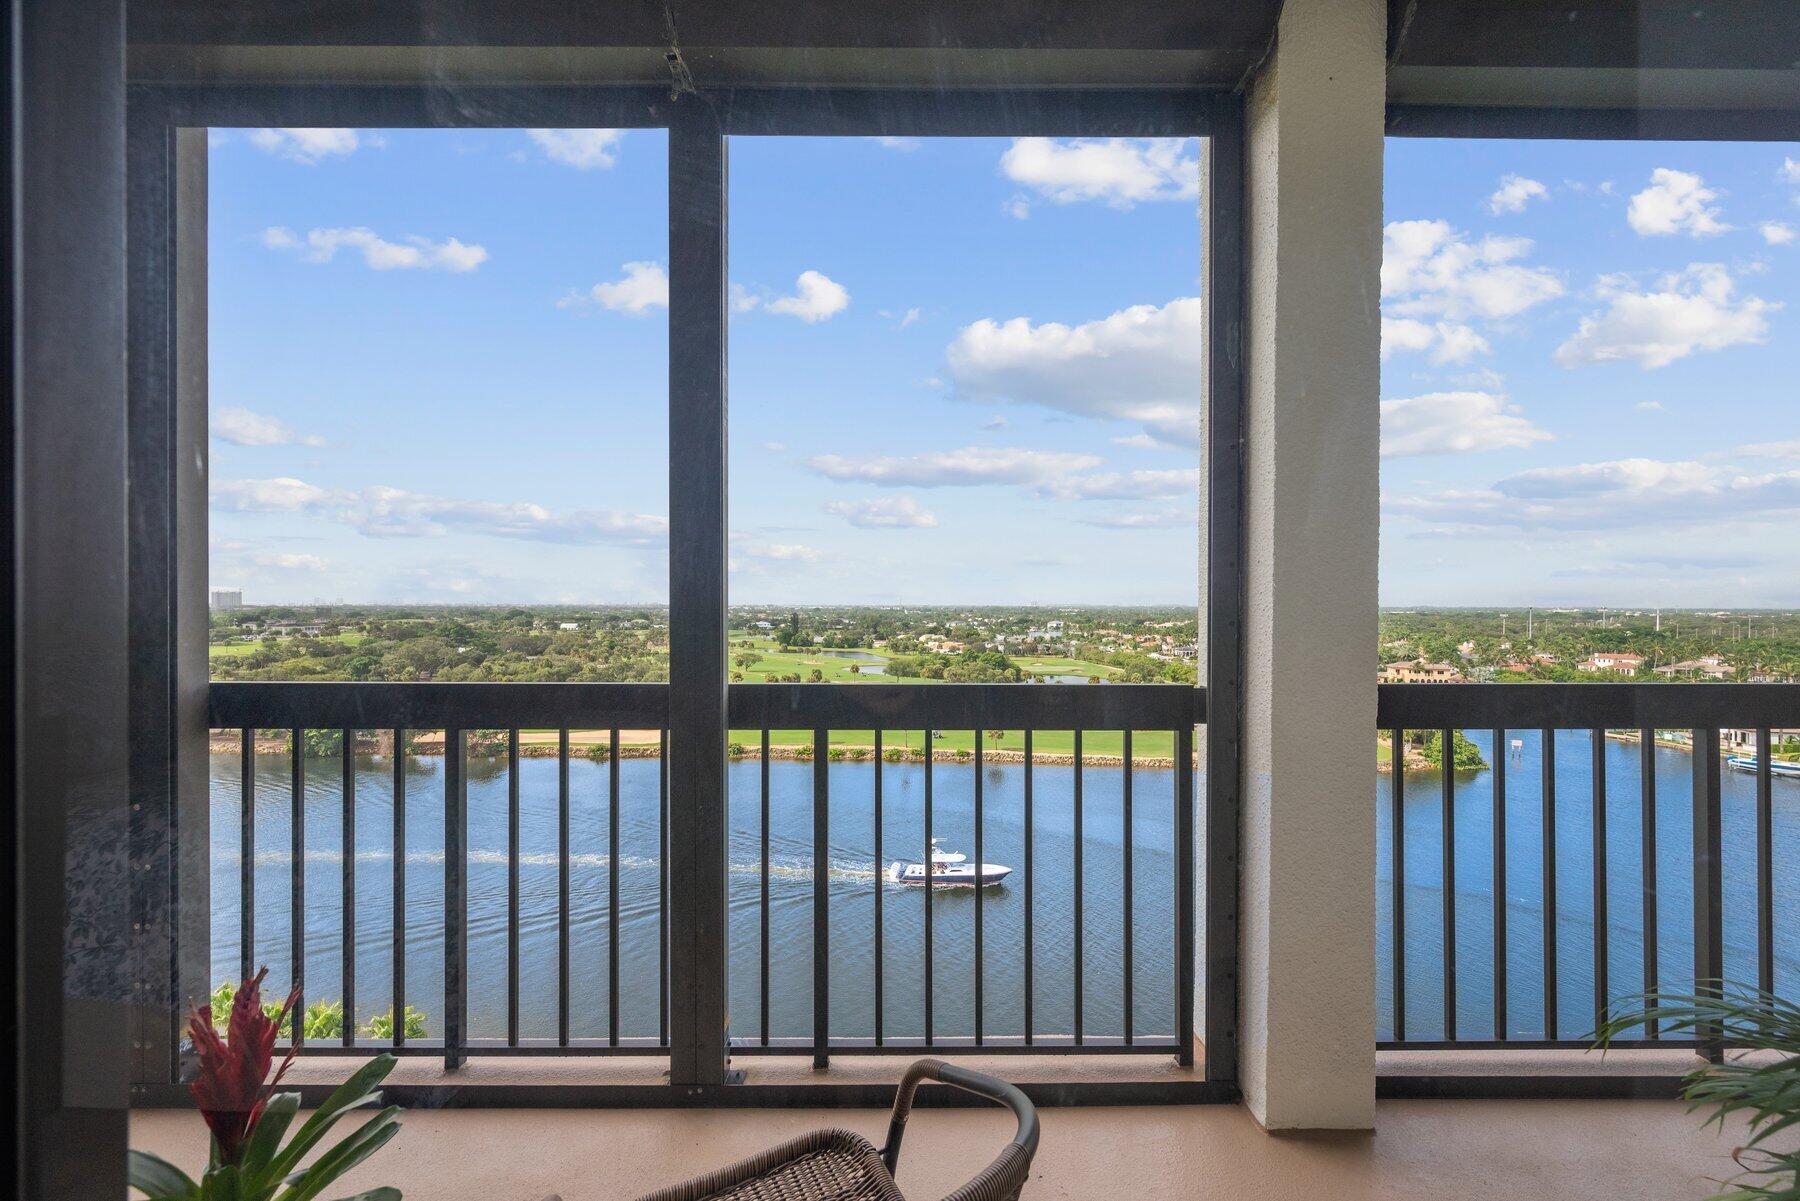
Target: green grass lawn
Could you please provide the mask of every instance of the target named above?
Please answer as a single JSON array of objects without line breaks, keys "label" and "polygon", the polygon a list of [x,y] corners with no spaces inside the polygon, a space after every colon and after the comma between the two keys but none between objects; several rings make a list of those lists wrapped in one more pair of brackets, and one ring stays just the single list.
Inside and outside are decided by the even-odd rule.
[{"label": "green grass lawn", "polygon": [[[209,657],[246,657],[261,649],[261,641],[209,644]],[[353,633],[343,633],[319,639],[319,641],[337,642],[353,646],[358,645],[367,640],[365,635]],[[285,643],[292,640],[283,637],[280,642]]]},{"label": "green grass lawn", "polygon": [[[732,671],[741,671],[744,682],[766,682],[769,677],[798,673],[805,680],[815,668],[821,672],[825,682],[868,682],[891,678],[905,682],[930,683],[935,681],[886,676],[882,673],[850,670],[859,660],[826,652],[824,648],[782,650],[771,638],[749,635],[741,631],[730,634]],[[1023,670],[1032,675],[1077,675],[1105,680],[1117,674],[1118,668],[1065,657],[1034,656],[1013,659]],[[736,661],[746,640],[759,658],[747,668],[738,668]],[[873,655],[884,661],[895,656],[885,650],[862,650],[861,654]],[[880,666],[864,661],[863,666]]]}]

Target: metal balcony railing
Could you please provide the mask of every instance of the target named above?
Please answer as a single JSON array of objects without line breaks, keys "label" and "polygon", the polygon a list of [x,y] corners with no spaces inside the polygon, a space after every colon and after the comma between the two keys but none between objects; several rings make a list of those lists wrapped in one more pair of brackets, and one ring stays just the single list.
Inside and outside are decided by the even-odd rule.
[{"label": "metal balcony railing", "polygon": [[[1191,1063],[1193,1039],[1178,1036],[1194,998],[1194,729],[1204,716],[1201,692],[1170,685],[757,685],[730,686],[728,975],[735,1055],[870,1053],[1157,1053]],[[234,744],[240,762],[214,756],[214,975],[275,962],[275,985],[343,1004],[341,1024],[326,1041],[292,1029],[304,1055],[377,1050],[443,1057],[450,1067],[473,1055],[667,1055],[672,1016],[668,952],[670,896],[690,884],[666,871],[669,833],[668,687],[655,684],[494,684],[217,683],[209,691],[216,750]],[[1003,888],[908,887],[888,876],[888,859],[927,862],[932,840],[949,836],[979,865],[1003,855],[1012,872]]]},{"label": "metal balcony railing", "polygon": [[[1783,848],[1800,837],[1800,780],[1778,779],[1773,731],[1800,727],[1800,685],[1620,684],[1381,685],[1378,720],[1391,768],[1378,787],[1379,930],[1380,1044],[1383,1048],[1585,1047],[1608,1005],[1644,992],[1689,992],[1696,982],[1721,981],[1792,991],[1800,979],[1800,922],[1784,923]],[[1486,767],[1447,770],[1417,763],[1408,733],[1431,733],[1451,763],[1458,734],[1476,745]],[[1669,1037],[1650,1022],[1616,1045],[1679,1045],[1697,1040]],[[1731,759],[1721,731],[1744,743]]]}]

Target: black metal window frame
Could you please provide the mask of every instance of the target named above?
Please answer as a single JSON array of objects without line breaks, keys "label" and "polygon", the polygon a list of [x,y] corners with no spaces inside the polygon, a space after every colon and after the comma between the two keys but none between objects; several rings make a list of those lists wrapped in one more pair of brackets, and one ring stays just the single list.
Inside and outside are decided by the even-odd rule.
[{"label": "black metal window frame", "polygon": [[[1206,677],[1192,708],[1206,724],[1203,899],[1204,941],[1199,1022],[1206,1080],[1191,1088],[1060,1085],[1057,1099],[1225,1100],[1236,1097],[1241,639],[1243,595],[1242,466],[1242,100],[1235,94],[1198,90],[725,88],[672,97],[667,89],[591,85],[143,84],[129,91],[131,570],[133,829],[134,907],[149,1001],[134,1027],[140,1086],[148,1097],[182,1072],[179,1031],[169,1016],[208,988],[206,732],[212,722],[206,662],[206,129],[219,127],[324,126],[411,128],[664,128],[669,135],[669,383],[670,461],[670,684],[559,687],[604,690],[607,705],[641,708],[626,690],[656,689],[667,735],[669,795],[666,873],[698,885],[671,891],[667,988],[689,1002],[668,1011],[671,1081],[682,1100],[716,1099],[727,1082],[725,935],[725,738],[731,712],[789,705],[748,696],[759,688],[727,682],[727,139],[733,136],[923,136],[1200,137],[1205,184],[1200,212],[1208,319],[1204,419]],[[557,708],[551,684],[519,709]],[[447,813],[446,841],[456,838],[467,814]],[[324,727],[357,725],[352,714],[337,714]],[[442,685],[472,699],[476,685]]]},{"label": "black metal window frame", "polygon": [[[1757,984],[1773,985],[1768,739],[1770,728],[1800,724],[1800,685],[1583,683],[1579,684],[1380,684],[1377,728],[1400,762],[1402,736],[1409,731],[1436,731],[1442,739],[1471,728],[1490,731],[1497,751],[1507,732],[1535,731],[1548,749],[1540,770],[1544,820],[1540,854],[1543,910],[1553,921],[1557,909],[1554,733],[1573,730],[1590,734],[1593,766],[1595,913],[1607,914],[1603,745],[1607,731],[1636,731],[1641,751],[1643,854],[1652,865],[1641,888],[1645,992],[1658,987],[1654,739],[1660,731],[1686,731],[1694,738],[1692,875],[1695,978],[1718,978],[1723,962],[1718,737],[1722,726],[1757,730]],[[1387,138],[1609,141],[1790,141],[1800,139],[1800,111],[1786,109],[1607,108],[1389,104],[1386,116]],[[1492,917],[1495,1038],[1462,1038],[1457,1035],[1455,839],[1444,839],[1442,929],[1444,1039],[1407,1038],[1406,926],[1402,771],[1397,766],[1385,789],[1396,866],[1389,884],[1389,931],[1393,968],[1387,988],[1397,1030],[1376,1049],[1467,1052],[1587,1048],[1579,1033],[1593,1028],[1599,1014],[1559,1015],[1556,939],[1540,940],[1545,1027],[1543,1039],[1507,1036],[1507,924],[1504,889],[1496,891]],[[1386,1097],[1592,1096],[1663,1099],[1680,1095],[1682,1075],[1579,1073],[1569,1075],[1445,1074],[1414,1068],[1378,1075],[1378,1095]],[[1505,879],[1506,762],[1495,755],[1493,872]],[[1616,1040],[1615,1047],[1693,1046],[1716,1054],[1717,1042],[1664,1037],[1651,1023],[1641,1039]],[[1602,996],[1608,992],[1608,939],[1602,922],[1593,947],[1592,971]],[[1440,807],[1441,829],[1454,831],[1453,782],[1446,775]]]}]

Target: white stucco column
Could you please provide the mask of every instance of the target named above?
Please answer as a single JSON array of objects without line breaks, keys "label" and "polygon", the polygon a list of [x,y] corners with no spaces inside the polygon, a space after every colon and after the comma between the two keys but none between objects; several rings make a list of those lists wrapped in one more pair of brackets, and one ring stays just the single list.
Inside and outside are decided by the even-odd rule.
[{"label": "white stucco column", "polygon": [[1375,766],[1379,411],[1379,321],[1386,5],[1380,0],[1286,0],[1274,54],[1253,83],[1246,108],[1247,406],[1244,792],[1242,822],[1240,1071],[1245,1102],[1268,1129],[1370,1128],[1374,1121]]}]

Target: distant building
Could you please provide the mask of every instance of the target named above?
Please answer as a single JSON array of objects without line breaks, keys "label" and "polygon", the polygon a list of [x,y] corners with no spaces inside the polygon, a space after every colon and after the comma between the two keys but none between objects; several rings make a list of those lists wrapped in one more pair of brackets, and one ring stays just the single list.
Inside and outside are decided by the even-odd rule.
[{"label": "distant building", "polygon": [[1390,664],[1381,668],[1378,678],[1380,683],[1457,683],[1466,682],[1463,674],[1459,669],[1448,663],[1431,663],[1421,660]]},{"label": "distant building", "polygon": [[221,588],[209,590],[209,606],[212,611],[229,611],[241,609],[243,605],[243,595],[241,589],[228,589]]},{"label": "distant building", "polygon": [[1680,676],[1690,678],[1706,677],[1718,679],[1731,677],[1735,672],[1735,668],[1716,657],[1709,656],[1697,659],[1683,661],[1655,668],[1655,673],[1671,677]]},{"label": "distant building", "polygon": [[576,631],[580,629],[579,623],[571,621],[559,622],[559,629],[565,631]]},{"label": "distant building", "polygon": [[1578,669],[1587,672],[1607,672],[1634,677],[1645,662],[1643,656],[1626,652],[1595,652],[1578,665]]}]

